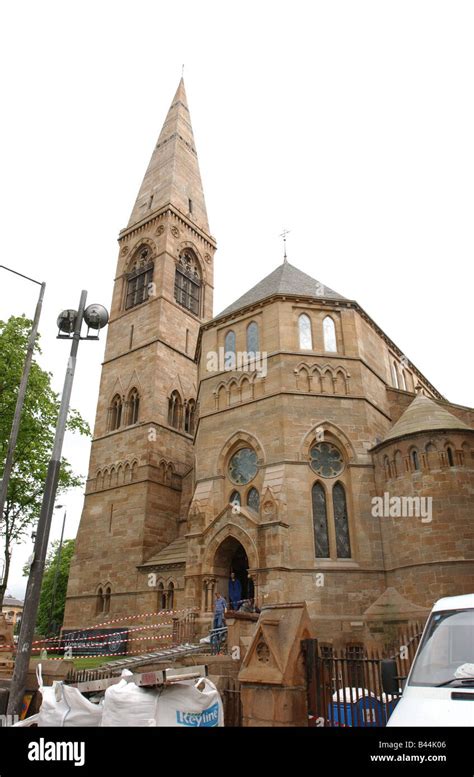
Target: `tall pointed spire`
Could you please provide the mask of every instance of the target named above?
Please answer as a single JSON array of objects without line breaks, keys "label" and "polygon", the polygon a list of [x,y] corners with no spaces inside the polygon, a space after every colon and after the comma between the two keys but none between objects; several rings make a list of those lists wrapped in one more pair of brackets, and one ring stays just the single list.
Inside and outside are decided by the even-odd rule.
[{"label": "tall pointed spire", "polygon": [[129,221],[129,227],[145,218],[153,212],[169,203],[204,231],[208,234],[209,230],[207,214],[199,167],[183,78],[181,77],[176,93],[172,102],[143,180]]}]

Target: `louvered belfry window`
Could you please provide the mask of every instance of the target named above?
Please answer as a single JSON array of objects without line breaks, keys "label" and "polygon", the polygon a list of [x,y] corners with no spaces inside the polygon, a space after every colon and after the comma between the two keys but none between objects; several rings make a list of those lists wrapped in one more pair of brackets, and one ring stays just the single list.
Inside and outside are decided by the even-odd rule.
[{"label": "louvered belfry window", "polygon": [[184,251],[180,256],[176,267],[175,278],[175,299],[181,306],[189,310],[196,315],[200,315],[201,295],[201,280],[198,263],[195,257],[191,251]]},{"label": "louvered belfry window", "polygon": [[127,287],[125,309],[130,309],[146,301],[150,295],[150,285],[153,278],[154,264],[151,258],[151,252],[148,247],[144,247],[139,251],[135,261],[127,275]]}]

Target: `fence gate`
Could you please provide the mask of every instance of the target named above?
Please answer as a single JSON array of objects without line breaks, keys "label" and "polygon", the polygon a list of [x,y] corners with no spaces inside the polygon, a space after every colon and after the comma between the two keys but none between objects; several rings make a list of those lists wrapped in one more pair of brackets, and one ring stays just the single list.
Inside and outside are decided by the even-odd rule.
[{"label": "fence gate", "polygon": [[240,688],[240,684],[237,679],[228,676],[226,686],[222,693],[223,706],[224,710],[224,727],[238,727],[242,726],[242,712]]},{"label": "fence gate", "polygon": [[383,655],[376,651],[368,652],[361,646],[348,646],[345,650],[335,651],[329,646],[320,646],[317,639],[308,639],[303,641],[302,646],[306,669],[309,726],[340,727],[384,727],[398,701],[399,696],[387,696],[383,693],[381,678],[381,663],[383,658],[391,658],[397,661],[398,676],[406,677],[414,657],[422,631],[418,624],[411,628],[408,634],[402,636],[395,652],[388,651]]}]

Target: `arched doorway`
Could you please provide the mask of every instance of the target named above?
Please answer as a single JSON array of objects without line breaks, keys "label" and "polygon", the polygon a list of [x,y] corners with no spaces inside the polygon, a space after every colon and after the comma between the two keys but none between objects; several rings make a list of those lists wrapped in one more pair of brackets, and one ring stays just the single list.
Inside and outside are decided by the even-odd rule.
[{"label": "arched doorway", "polygon": [[241,543],[232,536],[228,536],[220,545],[215,553],[213,566],[214,568],[214,574],[217,582],[216,589],[220,593],[228,600],[228,589],[230,574],[234,572],[242,587],[242,599],[253,597],[252,584],[248,577],[249,562],[246,551]]}]

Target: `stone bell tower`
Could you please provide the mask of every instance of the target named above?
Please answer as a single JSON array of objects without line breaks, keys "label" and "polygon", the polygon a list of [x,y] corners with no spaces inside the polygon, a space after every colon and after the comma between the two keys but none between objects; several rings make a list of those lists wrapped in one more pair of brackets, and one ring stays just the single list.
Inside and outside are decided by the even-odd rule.
[{"label": "stone bell tower", "polygon": [[212,317],[214,238],[210,235],[201,178],[183,79],[181,79],[144,177],[127,227],[120,232],[118,257],[84,505],[69,582],[64,627],[81,628],[103,621],[108,612],[112,616],[159,609],[156,590],[150,590],[140,566],[184,535],[186,514],[193,487],[193,443],[197,389],[197,368],[194,358],[200,323]]}]

